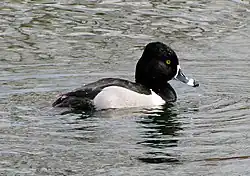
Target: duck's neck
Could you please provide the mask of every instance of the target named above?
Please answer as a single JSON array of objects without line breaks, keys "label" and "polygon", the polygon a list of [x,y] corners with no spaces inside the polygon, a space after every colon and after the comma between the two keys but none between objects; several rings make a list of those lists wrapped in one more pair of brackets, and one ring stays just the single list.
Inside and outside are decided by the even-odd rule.
[{"label": "duck's neck", "polygon": [[169,83],[164,81],[155,79],[156,80],[138,79],[138,76],[136,79],[136,83],[138,83],[150,89],[160,96],[167,102],[172,102],[176,101],[177,97],[175,90],[172,87]]},{"label": "duck's neck", "polygon": [[167,81],[164,85],[164,86],[161,87],[157,89],[151,89],[155,92],[160,96],[167,102],[175,102],[177,98],[176,92],[175,91],[172,87]]},{"label": "duck's neck", "polygon": [[168,102],[171,101],[175,101],[177,97],[175,92],[171,85],[169,84],[164,76],[159,74],[155,74],[155,72],[149,67],[154,63],[148,63],[148,61],[144,59],[141,58],[138,62],[136,67],[135,78],[136,83],[138,83],[144,86],[149,89],[151,89],[156,93],[161,96],[164,100]]}]

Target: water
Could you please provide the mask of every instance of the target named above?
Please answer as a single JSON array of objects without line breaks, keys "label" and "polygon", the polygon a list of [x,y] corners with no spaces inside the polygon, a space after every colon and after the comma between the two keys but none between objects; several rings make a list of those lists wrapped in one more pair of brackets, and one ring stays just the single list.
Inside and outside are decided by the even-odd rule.
[{"label": "water", "polygon": [[[250,105],[249,99],[250,91],[249,75],[250,61],[250,2],[246,0],[190,1],[122,1],[118,0],[90,1],[60,1],[42,0],[36,1],[2,0],[0,8],[0,81],[1,85],[0,94],[0,175],[158,175],[200,175],[204,176],[215,175],[245,175],[250,175],[250,133],[249,129]],[[68,91],[103,77],[118,77],[133,80],[135,64],[142,52],[143,46],[152,41],[161,41],[169,45],[177,52],[184,72],[200,81],[200,87],[195,89],[178,82],[170,81],[178,95],[178,100],[174,105],[165,107],[164,111],[137,109],[110,110],[88,114],[71,114],[59,115],[64,110],[51,108],[51,104],[58,93]]]}]

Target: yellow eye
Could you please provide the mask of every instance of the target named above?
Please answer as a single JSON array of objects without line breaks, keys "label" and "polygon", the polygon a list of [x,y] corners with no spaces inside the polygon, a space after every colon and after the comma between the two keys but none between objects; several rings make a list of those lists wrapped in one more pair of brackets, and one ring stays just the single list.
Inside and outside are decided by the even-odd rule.
[{"label": "yellow eye", "polygon": [[171,64],[171,61],[170,60],[166,60],[166,64],[169,64],[167,65]]}]

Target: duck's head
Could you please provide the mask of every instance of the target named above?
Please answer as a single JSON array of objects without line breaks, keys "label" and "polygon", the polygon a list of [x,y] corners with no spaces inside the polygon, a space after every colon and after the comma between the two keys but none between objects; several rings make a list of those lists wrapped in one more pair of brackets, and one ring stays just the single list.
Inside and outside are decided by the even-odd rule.
[{"label": "duck's head", "polygon": [[144,85],[149,88],[156,89],[163,88],[163,87],[169,80],[174,79],[180,80],[180,81],[194,87],[200,86],[199,85],[194,79],[186,77],[182,70],[181,70],[178,58],[176,54],[171,48],[164,44],[160,42],[153,42],[148,44],[147,44],[141,57],[136,66],[136,72],[135,76],[136,82],[141,84]]}]

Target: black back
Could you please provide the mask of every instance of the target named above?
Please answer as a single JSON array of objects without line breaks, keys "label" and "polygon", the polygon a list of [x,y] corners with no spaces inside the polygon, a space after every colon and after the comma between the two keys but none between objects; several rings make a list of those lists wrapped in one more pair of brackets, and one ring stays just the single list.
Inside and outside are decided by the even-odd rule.
[{"label": "black back", "polygon": [[126,80],[117,78],[104,78],[92,83],[86,85],[81,88],[77,89],[74,91],[63,94],[52,104],[52,106],[61,107],[75,107],[73,108],[86,106],[88,109],[92,104],[91,100],[93,100],[95,96],[99,93],[106,87],[112,86],[116,86],[123,87],[128,89],[139,93],[142,94],[150,95],[151,93],[150,89],[149,89],[144,86],[143,85]]}]

